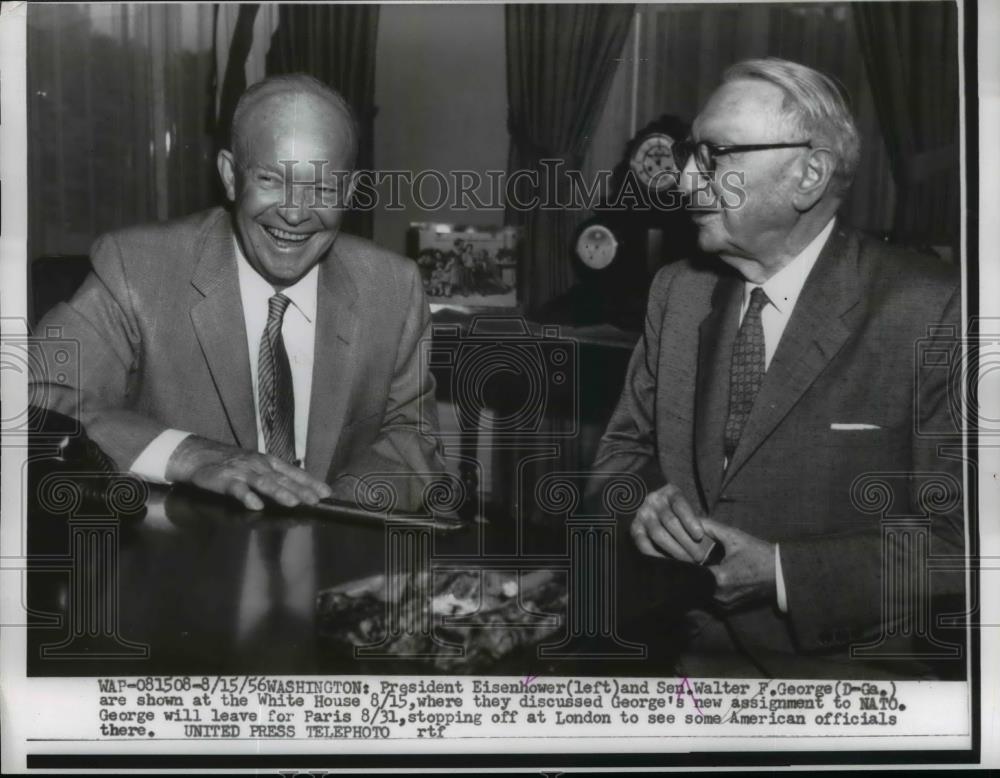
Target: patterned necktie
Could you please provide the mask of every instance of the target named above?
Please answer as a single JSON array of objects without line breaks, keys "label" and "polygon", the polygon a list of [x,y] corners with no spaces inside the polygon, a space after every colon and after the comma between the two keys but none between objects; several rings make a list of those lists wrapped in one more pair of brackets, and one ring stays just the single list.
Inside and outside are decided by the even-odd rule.
[{"label": "patterned necktie", "polygon": [[281,294],[276,294],[268,300],[269,311],[266,326],[260,343],[258,369],[258,396],[259,410],[266,447],[266,452],[288,462],[295,462],[294,413],[294,401],[291,371],[281,334],[282,320],[291,299]]},{"label": "patterned necktie", "polygon": [[752,289],[749,305],[734,343],[731,363],[729,412],[725,427],[725,454],[727,462],[731,460],[761,385],[765,370],[765,344],[761,316],[762,308],[770,302],[762,287]]}]

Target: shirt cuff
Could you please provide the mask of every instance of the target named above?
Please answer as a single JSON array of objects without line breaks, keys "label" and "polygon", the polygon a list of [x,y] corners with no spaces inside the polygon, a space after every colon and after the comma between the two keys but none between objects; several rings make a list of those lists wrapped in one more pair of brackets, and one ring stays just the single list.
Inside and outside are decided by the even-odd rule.
[{"label": "shirt cuff", "polygon": [[166,477],[167,464],[171,456],[176,449],[191,433],[173,429],[166,429],[148,444],[131,465],[130,472],[148,482],[159,484],[168,484]]},{"label": "shirt cuff", "polygon": [[787,596],[781,563],[780,550],[780,544],[775,544],[775,569],[777,604],[779,611],[784,614],[788,613]]}]

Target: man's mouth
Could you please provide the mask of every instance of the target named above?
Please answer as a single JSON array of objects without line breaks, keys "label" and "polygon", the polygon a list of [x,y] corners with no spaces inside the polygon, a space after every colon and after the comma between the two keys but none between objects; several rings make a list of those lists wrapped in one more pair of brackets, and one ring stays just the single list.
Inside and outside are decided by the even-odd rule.
[{"label": "man's mouth", "polygon": [[290,248],[300,246],[306,242],[315,233],[294,233],[265,225],[261,225],[263,230],[268,234],[272,241],[282,248]]}]

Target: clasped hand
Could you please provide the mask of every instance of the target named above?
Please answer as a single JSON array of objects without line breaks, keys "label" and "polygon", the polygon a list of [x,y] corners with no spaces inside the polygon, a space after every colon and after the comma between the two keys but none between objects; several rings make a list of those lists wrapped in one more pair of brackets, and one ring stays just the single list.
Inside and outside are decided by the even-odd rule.
[{"label": "clasped hand", "polygon": [[714,575],[716,586],[714,601],[718,606],[731,609],[775,598],[775,556],[774,545],[749,534],[706,517],[697,516],[691,505],[676,486],[670,484],[648,494],[632,522],[631,534],[639,550],[648,556],[667,557],[683,562],[702,564],[711,540],[722,545],[725,555],[721,563],[705,567]]},{"label": "clasped hand", "polygon": [[313,505],[333,494],[330,486],[296,467],[275,457],[238,448],[192,435],[184,439],[170,457],[166,472],[167,480],[177,483],[185,483],[215,493],[234,497],[250,510],[264,509],[264,497],[286,507],[294,507],[301,504]]}]

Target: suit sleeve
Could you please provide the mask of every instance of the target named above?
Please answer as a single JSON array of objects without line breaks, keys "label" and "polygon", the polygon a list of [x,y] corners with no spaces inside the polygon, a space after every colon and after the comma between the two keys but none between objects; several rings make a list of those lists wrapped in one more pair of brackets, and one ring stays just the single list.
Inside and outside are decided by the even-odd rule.
[{"label": "suit sleeve", "polygon": [[669,267],[661,271],[652,283],[643,333],[631,356],[622,393],[600,442],[592,469],[593,474],[587,489],[589,499],[594,499],[607,474],[628,472],[638,474],[649,492],[667,483],[658,462],[655,434],[655,418],[657,367],[664,310],[673,270]]},{"label": "suit sleeve", "polygon": [[[931,572],[923,554],[961,559],[965,553],[962,477],[962,429],[950,408],[956,386],[948,387],[949,372],[939,361],[922,359],[924,353],[945,353],[960,359],[960,293],[956,288],[942,312],[936,335],[927,339],[922,349],[917,343],[910,473],[872,474],[876,479],[884,475],[885,493],[901,493],[905,511],[893,510],[914,517],[897,531],[880,525],[870,531],[780,541],[781,562],[787,588],[788,616],[799,646],[805,650],[828,649],[837,644],[865,642],[896,628],[901,618],[917,618],[918,622],[931,622],[912,610],[925,607],[927,614],[941,598],[964,593],[964,573],[960,570]],[[910,598],[907,612],[898,607],[901,599]],[[921,581],[927,583],[923,593],[918,587]]]},{"label": "suit sleeve", "polygon": [[163,425],[128,408],[142,357],[142,343],[121,251],[114,236],[104,236],[95,243],[91,253],[93,270],[71,301],[55,306],[36,327],[34,342],[38,356],[30,370],[31,403],[80,419],[88,436],[114,461],[119,469],[126,470],[145,447],[165,429]]},{"label": "suit sleeve", "polygon": [[422,344],[431,340],[431,315],[415,264],[409,280],[407,311],[395,359],[393,375],[379,433],[371,446],[353,456],[344,473],[333,485],[336,495],[351,499],[359,478],[377,475],[387,479],[396,493],[397,505],[404,509],[417,510],[422,506],[424,493],[429,485],[443,477],[446,470],[443,462],[435,394],[435,382],[426,360],[421,358]]}]

